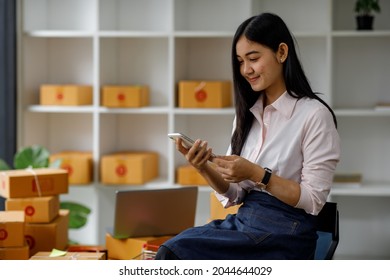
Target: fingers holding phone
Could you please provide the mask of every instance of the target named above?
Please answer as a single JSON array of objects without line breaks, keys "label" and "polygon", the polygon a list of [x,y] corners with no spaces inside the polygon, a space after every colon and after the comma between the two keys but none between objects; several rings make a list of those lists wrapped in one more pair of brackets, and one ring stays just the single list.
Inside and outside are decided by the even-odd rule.
[{"label": "fingers holding phone", "polygon": [[[187,152],[185,156],[188,162],[196,168],[196,169],[201,170],[210,158],[212,154],[212,152],[211,148],[208,148],[208,143],[199,139],[194,142],[194,143],[191,148],[187,150]],[[180,140],[176,143],[181,146]]]},{"label": "fingers holding phone", "polygon": [[[168,136],[170,138],[176,142],[176,146],[178,151],[180,151],[183,155],[187,155],[190,151],[193,146],[196,145],[194,146],[196,147],[192,150],[194,154],[198,155],[199,149],[205,145],[206,151],[208,151],[209,156],[208,159],[209,160],[216,156],[213,154],[211,149],[207,149],[207,142],[199,139],[197,141],[198,143],[195,145],[196,141],[185,135],[181,133],[169,133]],[[200,157],[202,155],[200,154],[199,154]]]}]

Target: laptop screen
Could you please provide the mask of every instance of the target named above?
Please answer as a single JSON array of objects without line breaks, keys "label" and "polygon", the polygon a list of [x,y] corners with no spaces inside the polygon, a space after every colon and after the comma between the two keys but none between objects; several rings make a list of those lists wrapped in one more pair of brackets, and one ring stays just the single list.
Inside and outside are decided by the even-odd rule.
[{"label": "laptop screen", "polygon": [[153,236],[175,235],[188,228],[194,226],[198,193],[198,187],[189,187],[166,188],[150,189],[120,190],[116,192],[115,214],[114,218],[113,237],[118,238],[123,238]]}]

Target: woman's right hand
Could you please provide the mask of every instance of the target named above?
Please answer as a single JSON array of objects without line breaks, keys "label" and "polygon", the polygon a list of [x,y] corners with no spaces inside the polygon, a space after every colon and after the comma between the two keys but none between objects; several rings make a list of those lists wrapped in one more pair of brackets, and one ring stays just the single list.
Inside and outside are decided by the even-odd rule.
[{"label": "woman's right hand", "polygon": [[181,143],[183,143],[182,139],[178,138],[176,142],[176,147],[178,151],[182,153],[190,164],[199,171],[202,171],[205,167],[207,165],[207,161],[209,160],[212,155],[212,149],[207,147],[207,142],[199,139],[198,138],[190,149],[188,149]]}]

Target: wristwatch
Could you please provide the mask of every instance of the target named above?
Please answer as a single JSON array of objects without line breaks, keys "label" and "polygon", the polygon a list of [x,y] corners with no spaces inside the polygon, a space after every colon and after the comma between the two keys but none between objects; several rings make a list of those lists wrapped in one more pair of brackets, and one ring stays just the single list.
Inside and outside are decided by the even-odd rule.
[{"label": "wristwatch", "polygon": [[272,170],[269,168],[266,167],[264,168],[265,172],[264,176],[260,182],[255,182],[256,186],[260,188],[262,191],[266,190],[267,187],[272,174]]}]

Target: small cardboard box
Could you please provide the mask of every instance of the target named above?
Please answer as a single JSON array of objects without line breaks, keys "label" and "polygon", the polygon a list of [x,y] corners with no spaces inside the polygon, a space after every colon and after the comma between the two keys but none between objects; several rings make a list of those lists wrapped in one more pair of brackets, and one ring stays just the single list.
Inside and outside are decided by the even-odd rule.
[{"label": "small cardboard box", "polygon": [[102,184],[143,184],[157,177],[159,170],[159,155],[155,152],[127,152],[123,153],[119,153],[106,155],[102,156],[100,170]]},{"label": "small cardboard box", "polygon": [[51,251],[49,252],[44,251],[42,252],[38,252],[31,257],[30,260],[104,260],[106,259],[105,254],[106,253],[96,252],[67,252],[63,255],[59,256],[51,256]]},{"label": "small cardboard box", "polygon": [[40,88],[40,105],[63,105],[70,106],[87,105],[91,105],[92,101],[93,91],[92,86],[88,85],[79,85],[71,84],[61,85],[43,84]]},{"label": "small cardboard box", "polygon": [[232,206],[228,208],[224,208],[221,203],[216,197],[214,192],[210,192],[210,220],[221,219],[225,219],[226,215],[231,214],[236,214],[240,205]]},{"label": "small cardboard box", "polygon": [[42,168],[35,169],[31,169],[9,170],[0,172],[0,196],[7,198],[24,198],[28,197],[51,196],[61,194],[68,193],[68,172],[62,169]]},{"label": "small cardboard box", "polygon": [[122,239],[115,238],[110,234],[106,232],[106,247],[108,251],[108,259],[125,260],[138,259],[142,253],[143,249],[145,245],[152,245],[157,248],[167,240],[174,236],[149,237],[128,238]]},{"label": "small cardboard box", "polygon": [[228,107],[232,105],[232,98],[231,81],[198,81],[180,81],[178,87],[178,99],[179,107],[184,108],[219,108]]},{"label": "small cardboard box", "polygon": [[130,86],[132,85],[124,86],[117,86],[111,85],[113,86],[106,86],[102,87],[101,98],[102,106],[116,108],[134,108],[141,107],[149,105],[149,86],[138,85]]},{"label": "small cardboard box", "polygon": [[91,152],[73,151],[63,151],[65,152],[56,153],[50,155],[50,164],[57,160],[61,160],[60,168],[64,169],[68,171],[68,180],[69,184],[74,185],[83,185],[88,184],[92,182],[93,172],[93,165],[92,154]]},{"label": "small cardboard box", "polygon": [[46,196],[44,197],[18,198],[13,198],[7,199],[5,203],[5,207],[6,211],[15,210],[23,211],[25,215],[25,223],[48,223],[58,216],[60,205],[59,196]]},{"label": "small cardboard box", "polygon": [[24,211],[0,211],[0,247],[21,247],[25,245],[25,237],[24,239],[25,230]]},{"label": "small cardboard box", "polygon": [[69,210],[65,209],[60,209],[59,214],[51,223],[25,223],[25,237],[30,249],[30,257],[40,251],[52,251],[53,249],[64,250],[66,249],[68,242],[68,234],[69,214]]},{"label": "small cardboard box", "polygon": [[183,166],[179,166],[176,171],[176,173],[177,183],[184,186],[209,186],[208,182],[204,179],[194,167],[190,165],[185,165]]},{"label": "small cardboard box", "polygon": [[21,247],[7,247],[9,248],[4,247],[0,247],[0,260],[28,260],[29,258],[29,249],[28,245],[25,245]]},{"label": "small cardboard box", "polygon": [[88,245],[72,244],[67,247],[67,252],[80,252],[99,253],[104,253],[104,259],[108,259],[108,251],[106,247],[105,246],[97,245]]}]

